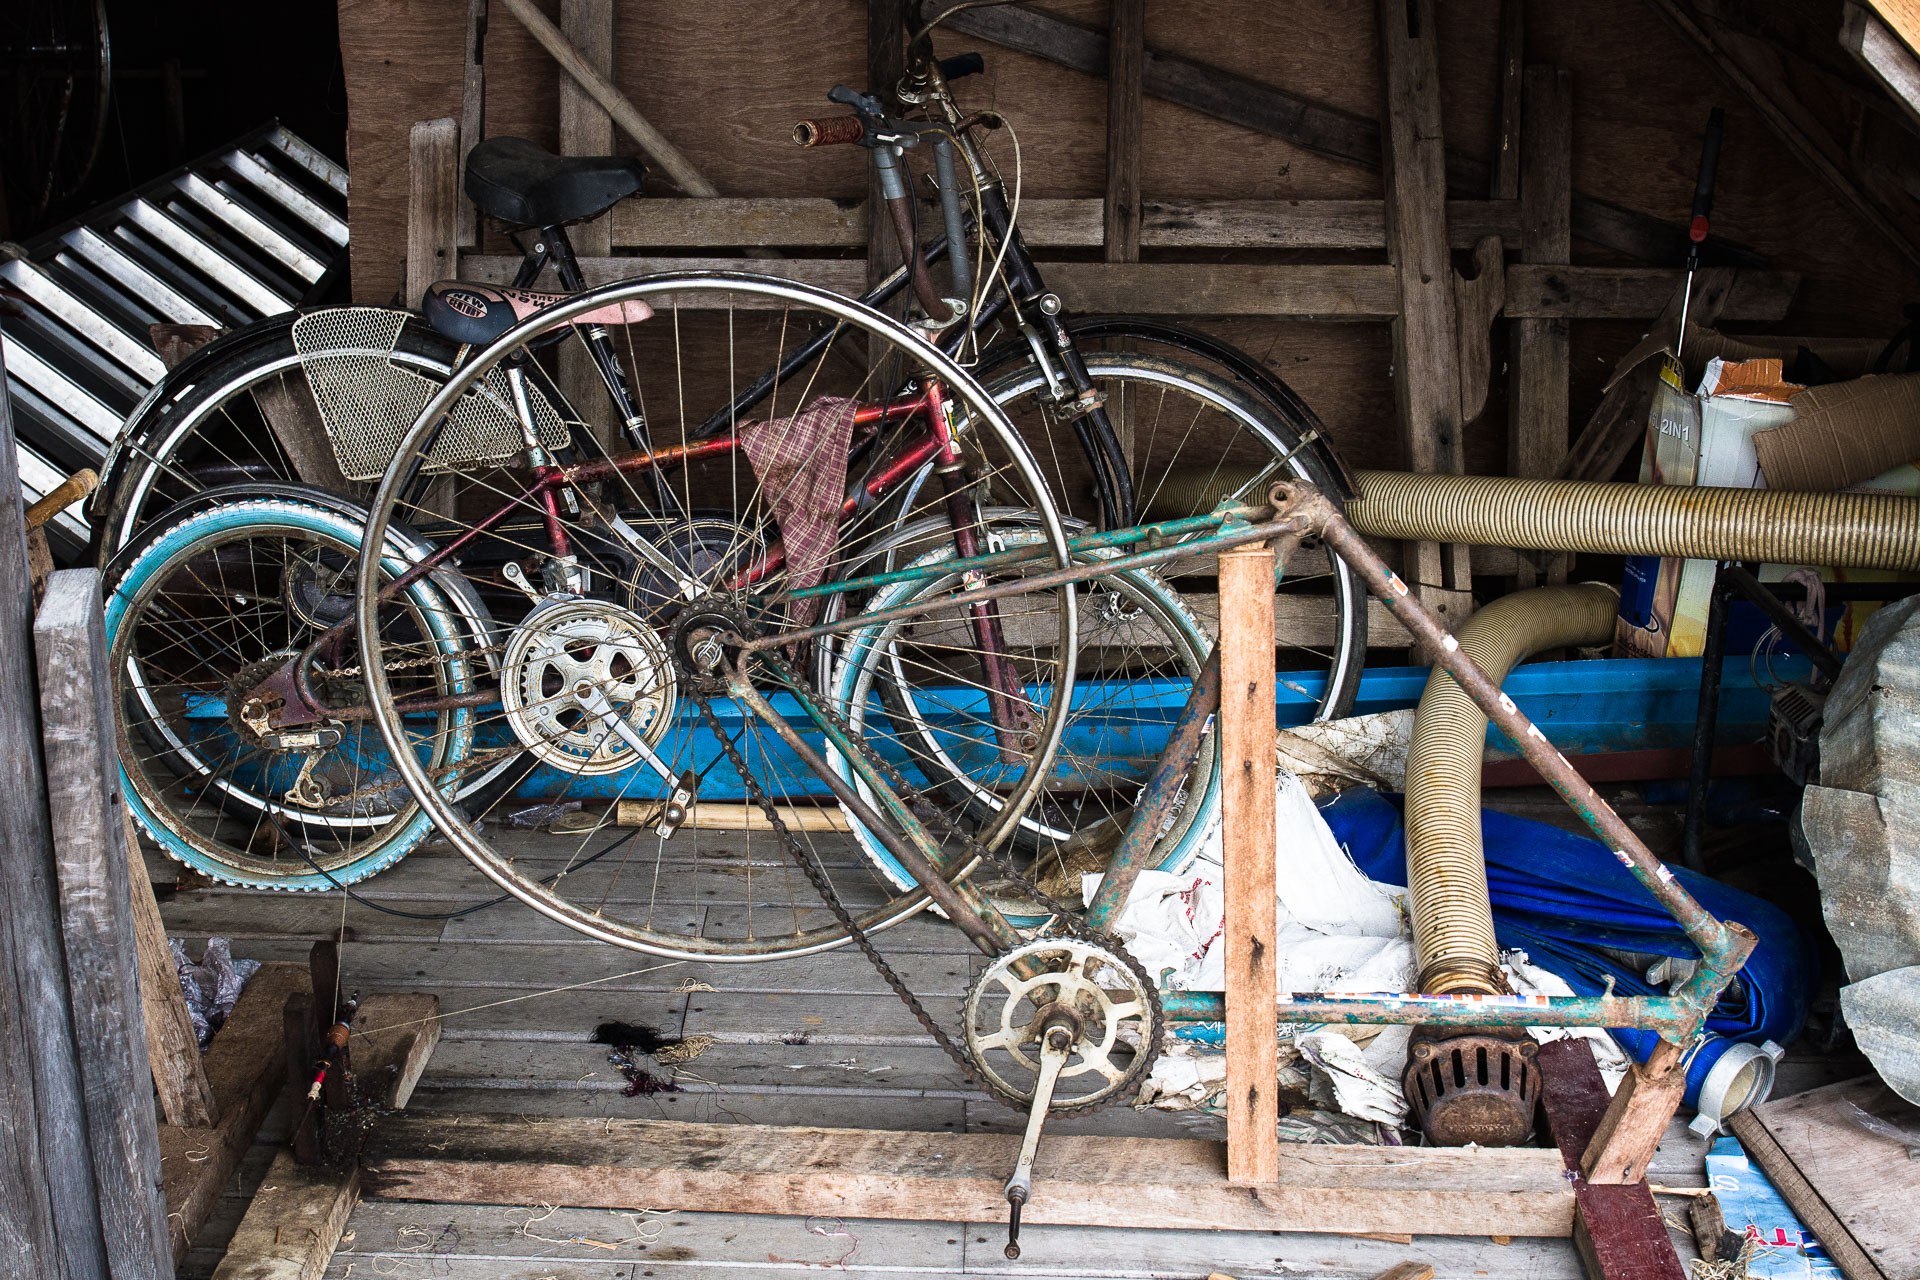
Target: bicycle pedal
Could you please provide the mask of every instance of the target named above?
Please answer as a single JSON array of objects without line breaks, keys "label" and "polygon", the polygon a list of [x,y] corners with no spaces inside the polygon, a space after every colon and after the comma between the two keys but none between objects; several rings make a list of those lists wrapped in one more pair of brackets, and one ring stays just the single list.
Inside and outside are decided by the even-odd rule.
[{"label": "bicycle pedal", "polygon": [[691,817],[698,777],[692,769],[682,774],[664,805],[660,819],[656,827],[656,834],[663,840],[670,838]]}]

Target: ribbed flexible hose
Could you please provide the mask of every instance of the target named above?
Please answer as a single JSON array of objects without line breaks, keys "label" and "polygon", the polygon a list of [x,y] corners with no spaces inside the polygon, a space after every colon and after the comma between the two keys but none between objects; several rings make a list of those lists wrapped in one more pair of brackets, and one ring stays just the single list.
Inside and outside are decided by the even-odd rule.
[{"label": "ribbed flexible hose", "polygon": [[1860,568],[1920,569],[1920,500],[1879,494],[1818,493],[1361,471],[1356,475],[1362,497],[1347,504],[1344,515],[1357,532],[1373,537],[1547,550]]},{"label": "ribbed flexible hose", "polygon": [[[1407,762],[1405,819],[1409,882],[1419,991],[1431,994],[1496,992],[1499,954],[1489,900],[1480,826],[1480,778],[1488,719],[1445,671],[1435,667],[1418,706]],[[1456,632],[1462,650],[1498,684],[1527,655],[1551,647],[1601,644],[1612,638],[1619,594],[1609,586],[1591,583],[1521,591],[1501,598],[1472,615]]]}]

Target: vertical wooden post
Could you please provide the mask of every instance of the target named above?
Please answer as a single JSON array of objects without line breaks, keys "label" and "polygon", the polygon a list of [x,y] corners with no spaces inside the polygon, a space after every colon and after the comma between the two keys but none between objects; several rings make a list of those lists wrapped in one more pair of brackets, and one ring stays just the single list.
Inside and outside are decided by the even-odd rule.
[{"label": "vertical wooden post", "polygon": [[[618,428],[611,418],[611,404],[600,374],[583,342],[576,339],[560,343],[558,362],[559,387],[567,399],[595,430],[604,448],[617,444]],[[609,155],[613,149],[613,123],[610,115],[573,77],[560,72],[559,150],[563,156]],[[560,21],[562,32],[593,70],[610,81],[613,77],[614,27],[613,0],[560,0]],[[606,257],[611,254],[610,217],[605,215],[566,229],[576,254],[582,258]]]},{"label": "vertical wooden post", "polygon": [[0,738],[8,745],[0,759],[0,935],[0,1091],[8,1123],[0,1126],[0,1274],[102,1280],[109,1274],[100,1229],[58,916],[38,710],[24,516],[9,399],[0,393]]},{"label": "vertical wooden post", "polygon": [[1219,555],[1221,692],[1217,724],[1222,754],[1222,809],[1225,879],[1224,921],[1229,1182],[1242,1185],[1269,1183],[1278,1178],[1277,1027],[1275,937],[1276,924],[1274,551],[1266,545],[1225,551]]},{"label": "vertical wooden post", "polygon": [[484,43],[488,16],[488,0],[469,0],[466,23],[461,115],[457,145],[460,157],[458,206],[456,240],[460,248],[479,248],[480,240],[477,211],[464,190],[465,154],[485,138],[485,103]]},{"label": "vertical wooden post", "polygon": [[1498,80],[1498,133],[1488,195],[1493,200],[1519,199],[1521,187],[1521,141],[1523,125],[1523,89],[1525,0],[1502,0],[1499,13]]},{"label": "vertical wooden post", "polygon": [[[114,1280],[159,1280],[173,1275],[155,1111],[144,1085],[149,1069],[131,915],[131,881],[115,758],[114,704],[102,694],[110,687],[99,571],[88,569],[54,572],[34,626],[46,767],[62,930],[76,1035],[75,1040],[103,1239]],[[151,896],[143,873],[138,890]]]},{"label": "vertical wooden post", "polygon": [[[1394,380],[1408,468],[1417,472],[1461,472],[1464,468],[1455,306],[1445,210],[1446,160],[1441,121],[1437,43],[1432,0],[1380,0],[1378,7],[1384,94],[1382,141],[1388,258],[1398,270],[1401,312],[1393,322]],[[1426,605],[1452,626],[1471,611],[1471,571],[1467,548],[1410,543],[1404,571]]]},{"label": "vertical wooden post", "polygon": [[459,161],[458,124],[451,117],[417,122],[411,126],[409,145],[409,195],[405,306],[417,308],[429,284],[452,275],[457,265],[456,233]]},{"label": "vertical wooden post", "polygon": [[1116,264],[1140,261],[1141,184],[1145,46],[1144,41],[1144,0],[1111,0],[1108,37],[1107,184],[1104,205],[1105,260]]},{"label": "vertical wooden post", "polygon": [[[897,108],[893,93],[904,71],[904,0],[867,0],[867,91],[892,110]],[[870,162],[867,204],[868,216],[868,283],[869,289],[904,261],[889,220],[877,167]],[[883,310],[896,317],[905,315],[910,292],[904,290]]]},{"label": "vertical wooden post", "polygon": [[[1571,75],[1565,67],[1537,66],[1525,70],[1525,127],[1521,145],[1522,262],[1564,265],[1570,257],[1572,106]],[[1558,473],[1567,451],[1569,414],[1569,321],[1559,318],[1512,321],[1513,381],[1509,460],[1509,474],[1529,478],[1548,478]],[[1568,560],[1562,555],[1547,558],[1547,575],[1550,582],[1565,582]],[[1521,557],[1519,586],[1532,586],[1533,567]]]}]

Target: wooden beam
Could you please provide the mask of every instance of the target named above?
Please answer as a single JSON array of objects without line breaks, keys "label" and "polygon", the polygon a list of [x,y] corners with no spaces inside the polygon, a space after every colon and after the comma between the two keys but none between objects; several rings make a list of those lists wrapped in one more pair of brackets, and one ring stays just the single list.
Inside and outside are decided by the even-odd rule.
[{"label": "wooden beam", "polygon": [[[742,246],[857,247],[867,244],[868,215],[864,201],[809,197],[683,199],[668,197],[641,197],[620,202],[609,215],[612,246],[623,249],[704,249]],[[1383,200],[1200,200],[1144,199],[1139,242],[1146,248],[1303,249],[1383,249],[1386,244]],[[1094,248],[1104,244],[1103,199],[1024,199],[1019,221],[1024,239],[1034,248]],[[1500,236],[1511,249],[1523,242],[1519,201],[1449,201],[1448,224],[1451,248],[1468,250],[1488,235]]]},{"label": "wooden beam", "polygon": [[1920,126],[1920,58],[1883,23],[1861,5],[1849,4],[1844,7],[1840,43],[1870,75],[1878,81],[1913,125]]},{"label": "wooden beam", "polygon": [[456,235],[459,158],[457,122],[447,117],[413,123],[409,140],[409,181],[408,234],[404,305],[417,308],[431,282],[455,275],[458,252]]},{"label": "wooden beam", "polygon": [[1740,94],[1794,156],[1828,186],[1837,198],[1911,264],[1920,267],[1920,247],[1895,216],[1853,179],[1845,148],[1802,103],[1783,73],[1777,52],[1752,39],[1726,37],[1710,29],[1704,19],[1681,0],[1648,0],[1649,4],[1711,64],[1721,79]]},{"label": "wooden beam", "polygon": [[458,139],[461,189],[458,197],[457,240],[461,248],[474,248],[480,244],[477,210],[464,191],[465,154],[485,138],[485,89],[484,48],[489,0],[468,0],[465,28],[462,87],[462,106]]},{"label": "wooden beam", "polygon": [[0,1222],[7,1226],[6,1254],[23,1274],[90,1277],[107,1274],[87,1141],[83,1083],[79,1076],[57,899],[35,669],[26,534],[10,401],[0,395],[0,734],[9,746],[0,758],[0,940],[0,1096],[6,1100],[8,1120],[0,1137]]},{"label": "wooden beam", "polygon": [[[1145,92],[1330,158],[1377,171],[1382,166],[1379,122],[1209,65],[1147,50],[1143,82]],[[1021,5],[998,5],[955,13],[944,26],[1093,75],[1105,75],[1109,60],[1106,33]],[[1684,259],[1687,241],[1684,227],[1588,195],[1575,197],[1573,230],[1578,237],[1652,263],[1676,265]],[[1474,157],[1454,152],[1445,161],[1450,192],[1461,199],[1478,199],[1486,193],[1490,168]],[[1764,258],[1743,246],[1711,236],[1708,242],[1719,261],[1752,266],[1766,266]]]},{"label": "wooden beam", "polygon": [[[1019,1134],[917,1133],[614,1119],[401,1115],[373,1134],[363,1167],[363,1192],[370,1197],[445,1203],[517,1204],[548,1203],[590,1208],[697,1203],[705,1211],[967,1222],[1000,1222],[1006,1213],[1003,1187],[1019,1146]],[[1162,1228],[1566,1236],[1574,1204],[1558,1154],[1548,1150],[1292,1146],[1280,1154],[1278,1179],[1254,1192],[1227,1184],[1219,1143],[1184,1139],[1100,1138],[1061,1134],[1046,1139],[1034,1198],[1022,1215],[1028,1223]]]},{"label": "wooden beam", "polygon": [[202,1065],[201,1054],[168,942],[165,928],[140,847],[138,829],[123,805],[133,924],[148,1062],[164,1121],[175,1126],[210,1127],[218,1120],[217,1108]]},{"label": "wooden beam", "polygon": [[[1381,54],[1384,131],[1383,170],[1386,192],[1387,253],[1398,278],[1399,313],[1392,322],[1394,386],[1407,469],[1421,473],[1464,471],[1457,319],[1445,221],[1446,163],[1441,122],[1437,35],[1432,0],[1381,0],[1376,10]],[[1418,542],[1407,546],[1403,572],[1423,601],[1446,621],[1458,623],[1458,594],[1472,589],[1468,549]]]},{"label": "wooden beam", "polygon": [[1227,1087],[1227,1179],[1236,1186],[1265,1186],[1279,1177],[1276,980],[1276,856],[1274,767],[1274,549],[1263,544],[1227,550],[1219,555],[1221,696],[1217,723],[1221,751],[1224,906],[1222,932],[1225,960]]},{"label": "wooden beam", "polygon": [[1920,0],[1869,0],[1876,13],[1910,50],[1920,53]]},{"label": "wooden beam", "polygon": [[[1520,259],[1523,263],[1566,265],[1571,253],[1572,92],[1570,71],[1560,66],[1527,67],[1524,77],[1525,127],[1521,142],[1521,197],[1526,236]],[[1570,322],[1564,317],[1515,319],[1511,325],[1512,409],[1510,414],[1508,474],[1530,478],[1545,478],[1556,474],[1567,449],[1570,408]],[[1569,562],[1565,556],[1549,557],[1547,580],[1564,583]],[[1517,586],[1532,587],[1535,577],[1531,562],[1523,559]]]},{"label": "wooden beam", "polygon": [[[41,720],[61,922],[79,1068],[85,1103],[85,1131],[73,1135],[90,1153],[102,1235],[114,1277],[170,1279],[172,1270],[161,1185],[156,1113],[143,1084],[149,1070],[131,914],[131,886],[119,788],[114,704],[100,693],[111,687],[102,609],[103,587],[98,569],[76,569],[52,573],[33,630],[39,675]],[[143,875],[138,890],[149,893]]]},{"label": "wooden beam", "polygon": [[266,1114],[285,1085],[285,1059],[281,1012],[289,995],[311,984],[305,964],[269,961],[248,984],[203,1059],[219,1114],[218,1123],[207,1127],[163,1126],[160,1132],[161,1169],[173,1261],[177,1267],[218,1202],[245,1152],[250,1148]]},{"label": "wooden beam", "polygon": [[[226,1254],[213,1273],[213,1280],[322,1280],[359,1194],[359,1167],[350,1160],[344,1170],[321,1165],[301,1166],[290,1151],[279,1151],[229,1243]],[[363,1098],[384,1110],[403,1108],[427,1063],[441,1031],[437,996],[414,994],[374,994],[365,999],[354,1018],[353,1070]]]},{"label": "wooden beam", "polygon": [[1112,0],[1109,7],[1107,133],[1107,187],[1104,205],[1104,242],[1106,262],[1139,262],[1141,243],[1141,186],[1143,143],[1143,101],[1145,0]]}]

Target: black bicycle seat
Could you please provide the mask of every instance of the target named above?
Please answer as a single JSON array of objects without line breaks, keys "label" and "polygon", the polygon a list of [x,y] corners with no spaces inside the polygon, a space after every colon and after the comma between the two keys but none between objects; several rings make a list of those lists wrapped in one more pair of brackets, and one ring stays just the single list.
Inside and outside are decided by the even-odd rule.
[{"label": "black bicycle seat", "polygon": [[482,212],[517,226],[550,226],[590,218],[642,189],[646,170],[641,160],[630,156],[564,157],[555,155],[529,140],[513,137],[492,137],[477,144],[466,156],[465,192]]}]

